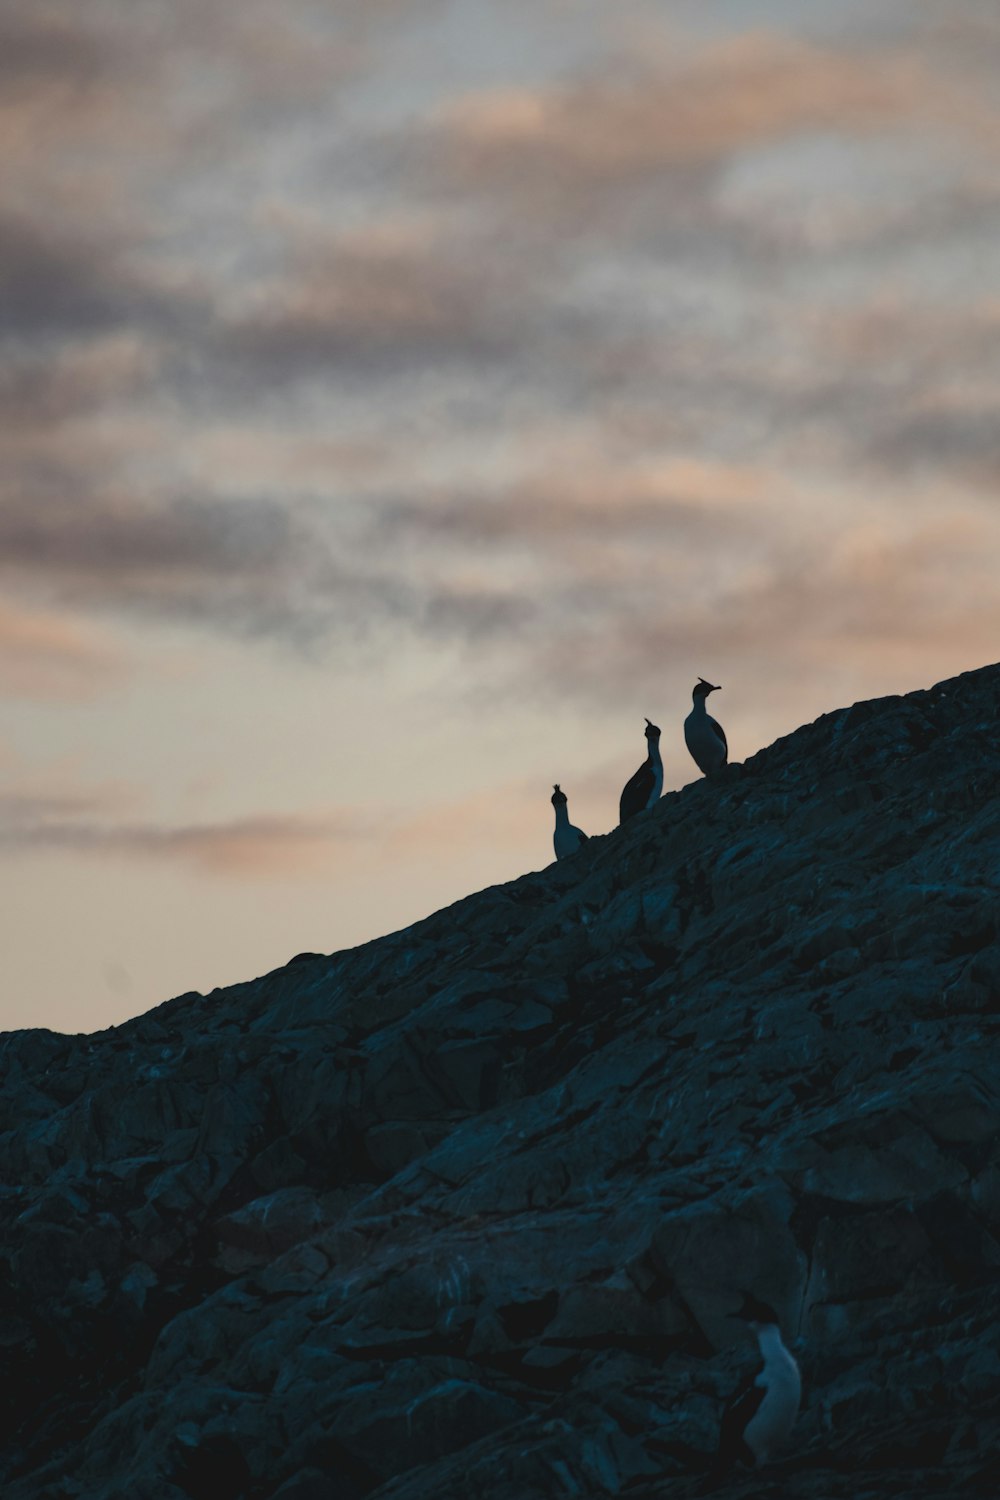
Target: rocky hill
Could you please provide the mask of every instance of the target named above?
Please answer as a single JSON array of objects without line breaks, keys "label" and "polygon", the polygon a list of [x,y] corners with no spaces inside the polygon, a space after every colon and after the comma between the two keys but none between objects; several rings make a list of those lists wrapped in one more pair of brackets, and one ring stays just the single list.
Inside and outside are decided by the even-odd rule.
[{"label": "rocky hill", "polygon": [[778,1306],[805,1373],[805,1405],[788,1452],[761,1474],[732,1478],[726,1495],[865,1499],[1000,1494],[1000,740],[1000,667],[988,667],[925,691],[832,712],[711,783],[698,782],[561,864],[474,896],[401,933],[333,957],[305,955],[254,983],[179,998],[124,1026],[88,1037],[27,1030],[2,1038],[0,1349],[8,1392],[0,1480],[4,1500],[453,1500],[698,1493],[721,1402],[755,1353],[729,1312],[745,1285]]}]

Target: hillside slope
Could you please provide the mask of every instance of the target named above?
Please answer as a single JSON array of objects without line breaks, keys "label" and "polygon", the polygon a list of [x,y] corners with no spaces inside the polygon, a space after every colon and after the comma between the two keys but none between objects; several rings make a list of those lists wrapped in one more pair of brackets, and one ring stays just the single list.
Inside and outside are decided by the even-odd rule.
[{"label": "hillside slope", "polygon": [[332,957],[305,955],[262,979],[209,995],[187,994],[122,1027],[89,1037],[26,1030],[2,1038],[0,1355],[13,1391],[0,1467],[5,1500],[251,1500],[526,1500],[554,1496],[696,1494],[721,1402],[754,1352],[727,1314],[745,1285],[777,1305],[804,1367],[806,1401],[789,1452],[762,1475],[733,1479],[725,1494],[817,1499],[1000,1493],[1000,939],[1000,667],[985,668],[918,694],[854,705],[781,740],[714,785],[698,782],[559,865],[469,898],[406,931]]}]

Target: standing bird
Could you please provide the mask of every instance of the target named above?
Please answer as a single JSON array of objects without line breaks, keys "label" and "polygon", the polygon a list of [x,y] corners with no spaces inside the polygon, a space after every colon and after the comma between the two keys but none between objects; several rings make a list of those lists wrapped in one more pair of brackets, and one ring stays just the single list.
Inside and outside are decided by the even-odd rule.
[{"label": "standing bird", "polygon": [[722,1417],[719,1450],[714,1477],[721,1477],[738,1462],[754,1467],[767,1461],[789,1436],[798,1413],[801,1397],[801,1376],[796,1362],[782,1341],[778,1318],[773,1309],[745,1291],[741,1308],[731,1316],[745,1321],[756,1336],[763,1362],[729,1401]]},{"label": "standing bird", "polygon": [[721,690],[718,686],[710,684],[704,678],[700,678],[692,691],[693,707],[684,722],[685,743],[692,757],[701,771],[708,777],[727,764],[728,752],[726,737],[722,727],[706,712],[706,699],[711,692]]},{"label": "standing bird", "polygon": [[659,747],[660,729],[647,719],[645,733],[648,753],[645,762],[626,784],[620,798],[620,824],[644,810],[653,806],[660,796],[663,782],[663,767]]},{"label": "standing bird", "polygon": [[557,861],[576,852],[589,837],[578,828],[569,823],[567,797],[561,790],[559,784],[555,784],[551,800],[555,813],[554,848]]}]

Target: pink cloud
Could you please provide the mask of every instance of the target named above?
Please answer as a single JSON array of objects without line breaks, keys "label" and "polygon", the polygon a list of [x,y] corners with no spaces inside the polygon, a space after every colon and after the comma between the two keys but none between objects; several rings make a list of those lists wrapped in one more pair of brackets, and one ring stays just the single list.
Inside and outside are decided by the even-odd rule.
[{"label": "pink cloud", "polygon": [[337,871],[339,855],[356,844],[363,830],[353,814],[318,813],[314,819],[304,815],[261,814],[197,825],[168,826],[149,823],[94,820],[92,802],[85,796],[66,793],[47,794],[8,792],[0,797],[0,854],[44,853],[183,864],[200,873],[229,878],[265,879],[280,875],[313,876]]},{"label": "pink cloud", "polygon": [[29,457],[48,451],[45,446],[32,452],[30,445],[39,435],[47,446],[56,427],[128,402],[149,392],[157,371],[157,351],[135,333],[126,331],[72,343],[46,354],[21,353],[0,364],[0,425],[9,429],[9,440],[15,440],[21,456]]},{"label": "pink cloud", "polygon": [[121,684],[128,670],[128,656],[122,647],[100,631],[61,614],[0,602],[0,691],[12,697],[44,700],[87,701]]},{"label": "pink cloud", "polygon": [[548,86],[471,94],[441,109],[429,135],[444,171],[475,192],[502,188],[517,197],[529,196],[544,215],[546,191],[555,207],[564,191],[586,191],[651,177],[660,171],[713,166],[747,149],[805,132],[829,130],[861,135],[912,119],[921,103],[922,71],[909,57],[887,50],[866,54],[812,45],[778,33],[752,33],[734,38],[680,64],[661,52],[591,77]]}]

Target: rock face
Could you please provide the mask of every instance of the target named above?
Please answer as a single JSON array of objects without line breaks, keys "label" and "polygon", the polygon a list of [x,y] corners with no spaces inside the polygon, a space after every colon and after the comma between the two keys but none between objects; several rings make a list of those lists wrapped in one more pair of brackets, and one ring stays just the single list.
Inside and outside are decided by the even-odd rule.
[{"label": "rock face", "polygon": [[1000,739],[1000,666],[920,692],[831,713],[708,784],[700,781],[557,866],[474,896],[401,933],[333,957],[305,955],[252,984],[177,999],[126,1025],[91,1037],[25,1031],[2,1038],[0,1350],[8,1392],[0,1480],[4,1500],[359,1500],[532,1500],[536,1497],[697,1494],[716,1438],[720,1404],[754,1354],[729,1312],[745,1286],[778,1307],[805,1374],[805,1402],[789,1451],[759,1476],[733,1476],[725,1494],[857,1499],[1000,1494]]}]

